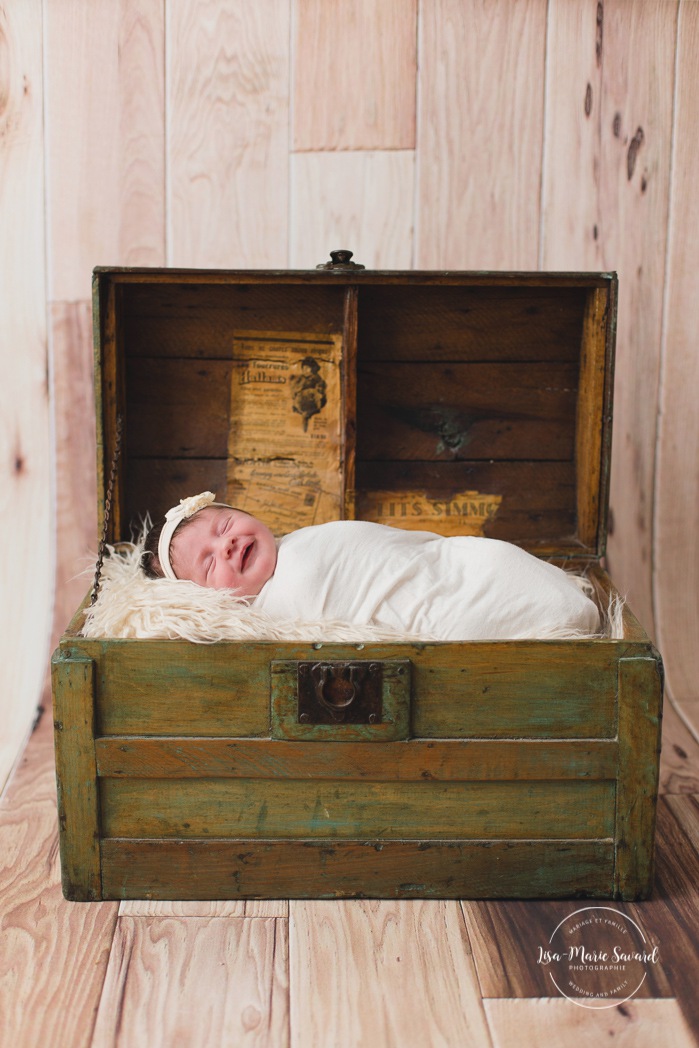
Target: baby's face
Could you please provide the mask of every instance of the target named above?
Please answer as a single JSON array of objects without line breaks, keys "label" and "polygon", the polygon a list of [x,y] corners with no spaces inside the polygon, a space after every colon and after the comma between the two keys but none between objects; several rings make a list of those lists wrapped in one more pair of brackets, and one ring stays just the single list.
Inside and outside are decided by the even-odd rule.
[{"label": "baby's face", "polygon": [[187,579],[205,587],[232,590],[241,596],[256,596],[275,571],[277,555],[276,543],[271,531],[261,521],[241,511],[224,507],[209,507],[200,511],[184,529],[173,537],[170,549],[170,557],[173,569],[178,579]]}]

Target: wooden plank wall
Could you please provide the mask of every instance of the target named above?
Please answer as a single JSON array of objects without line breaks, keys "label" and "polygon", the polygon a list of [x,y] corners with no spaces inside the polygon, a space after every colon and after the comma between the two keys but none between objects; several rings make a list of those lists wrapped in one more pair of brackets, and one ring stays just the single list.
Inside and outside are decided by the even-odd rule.
[{"label": "wooden plank wall", "polygon": [[[87,587],[79,572],[96,546],[89,272],[95,264],[262,267],[313,266],[337,246],[350,246],[365,265],[390,268],[617,269],[621,278],[609,562],[613,574],[666,656],[669,682],[687,717],[699,725],[698,672],[699,581],[697,352],[693,316],[699,266],[698,158],[693,132],[698,116],[699,5],[686,0],[205,0],[25,0],[0,6],[0,191],[3,363],[0,525],[3,552],[2,655],[12,668],[2,696],[1,782],[32,718],[49,643],[52,570],[56,570],[54,639]],[[46,340],[52,396],[47,403]]]}]

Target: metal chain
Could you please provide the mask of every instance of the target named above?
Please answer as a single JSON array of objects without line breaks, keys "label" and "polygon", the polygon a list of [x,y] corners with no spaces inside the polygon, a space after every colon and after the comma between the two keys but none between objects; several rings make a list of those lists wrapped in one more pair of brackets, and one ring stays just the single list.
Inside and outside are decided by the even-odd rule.
[{"label": "metal chain", "polygon": [[111,511],[111,505],[118,461],[121,449],[122,429],[122,417],[119,413],[116,420],[116,427],[115,444],[105,501],[105,508],[102,534],[99,544],[93,588],[90,606],[94,605],[98,597],[102,567],[106,543],[107,534]]}]

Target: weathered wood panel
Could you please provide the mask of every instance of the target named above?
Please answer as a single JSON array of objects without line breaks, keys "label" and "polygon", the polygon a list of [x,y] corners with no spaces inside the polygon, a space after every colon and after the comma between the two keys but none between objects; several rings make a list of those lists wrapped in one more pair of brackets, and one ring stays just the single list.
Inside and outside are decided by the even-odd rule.
[{"label": "weathered wood panel", "polygon": [[[355,251],[353,261],[372,269],[410,269],[412,262],[413,235],[414,153],[410,150],[393,151],[317,153],[298,153],[291,156],[291,208],[289,264],[293,267],[313,269],[317,264],[329,261],[329,252],[340,247]],[[333,87],[324,97],[331,102],[333,113],[337,112],[337,96]],[[356,70],[351,70],[355,89],[364,83],[364,77],[355,77]],[[375,5],[371,7],[378,15],[390,5]]]},{"label": "weathered wood panel", "polygon": [[292,993],[292,1045],[296,1048],[325,1045],[373,1045],[386,1048],[390,1045],[478,1048],[491,1044],[470,951],[457,903],[440,901],[365,901],[357,902],[297,902],[290,905],[290,982]]},{"label": "weathered wood panel", "polygon": [[119,917],[91,1045],[95,1048],[131,1048],[142,1043],[157,1048],[170,1048],[173,1044],[206,1045],[272,1044],[284,1048],[289,1044],[287,922],[271,919],[246,920],[233,918]]},{"label": "weathered wood panel", "polygon": [[163,265],[165,260],[165,233],[164,0],[100,0],[96,3],[47,3],[46,39],[47,77],[45,102],[47,141],[50,160],[48,166],[50,299],[57,301],[85,300],[89,297],[91,271],[96,264]]},{"label": "weathered wood panel", "polygon": [[630,598],[643,623],[652,631],[651,564],[655,430],[668,199],[677,5],[659,0],[638,4],[615,0],[550,4],[549,8],[542,219],[543,236],[540,263],[544,269],[566,268],[615,269],[619,274],[619,313],[611,483],[609,566],[615,581]]},{"label": "weathered wood panel", "polygon": [[373,361],[511,361],[572,361],[579,360],[586,302],[593,287],[593,277],[588,287],[540,286],[545,277],[539,276],[539,287],[525,278],[527,287],[504,286],[363,286],[359,300],[359,320],[361,328],[360,360]]},{"label": "weathered wood panel", "polygon": [[95,666],[91,659],[79,656],[66,659],[59,652],[53,657],[52,676],[54,703],[59,832],[63,888],[66,897],[76,901],[96,900],[101,897],[99,842],[100,827],[98,790],[94,744],[94,686]]},{"label": "weathered wood panel", "polygon": [[521,0],[516,4],[489,3],[485,0],[465,4],[460,0],[437,0],[420,5],[420,77],[417,149],[418,185],[416,200],[416,256],[418,268],[536,268],[538,255],[539,207],[542,154],[546,25],[546,5],[536,0]]},{"label": "weathered wood panel", "polygon": [[602,779],[615,777],[617,763],[616,744],[611,740],[546,742],[517,740],[491,742],[469,741],[386,743],[381,748],[382,761],[378,761],[376,744],[336,742],[330,747],[280,745],[278,741],[178,738],[137,738],[117,736],[98,738],[95,744],[98,775],[111,777],[168,778],[238,777],[242,778],[339,779],[382,781],[425,780],[435,781],[492,780],[569,779]]},{"label": "weathered wood panel", "polygon": [[293,149],[298,150],[330,150],[413,149],[415,144],[415,87],[417,68],[417,0],[383,0],[379,5],[371,0],[335,0],[330,8],[326,0],[296,0],[294,8],[294,64]]},{"label": "weathered wood panel", "polygon": [[168,23],[168,128],[167,155],[168,263],[175,266],[286,266],[288,236],[289,0],[224,0],[183,0],[170,5]]},{"label": "weathered wood panel", "polygon": [[387,841],[383,842],[328,840],[284,841],[136,841],[105,839],[101,845],[104,868],[104,889],[106,898],[139,898],[149,894],[164,899],[284,898],[401,897],[468,898],[568,896],[580,893],[608,897],[612,890],[613,843],[604,841],[443,842],[426,847],[420,842]]},{"label": "weathered wood panel", "polygon": [[619,769],[616,800],[616,860],[615,885],[622,898],[646,898],[652,889],[659,749],[661,740],[662,692],[662,666],[653,659],[621,659],[619,666],[618,716],[619,732]]},{"label": "weathered wood panel", "polygon": [[[367,460],[403,459],[416,461],[468,459],[511,460],[572,460],[574,446],[578,375],[577,364],[488,363],[478,364],[427,361],[420,363],[364,363],[359,365],[358,384],[357,458]],[[589,486],[584,487],[589,502]]]},{"label": "weathered wood panel", "polygon": [[44,152],[42,121],[42,3],[38,0],[0,7],[0,277],[0,363],[3,377],[0,389],[0,532],[2,551],[0,566],[0,649],[4,686],[0,702],[0,790],[26,736],[40,696],[49,641],[53,566],[49,424],[49,364],[47,355],[45,299]]},{"label": "weathered wood panel", "polygon": [[392,839],[457,840],[612,838],[614,830],[614,781],[500,782],[363,782],[298,780],[220,779],[147,780],[107,778],[100,780],[101,824],[104,838],[251,838]]},{"label": "weathered wood panel", "polygon": [[[616,732],[617,645],[599,642],[530,642],[362,646],[364,659],[411,658],[413,691],[412,732],[417,738],[613,738]],[[103,735],[268,736],[270,731],[270,660],[277,660],[356,659],[358,647],[335,644],[296,645],[271,642],[188,645],[186,662],[173,657],[178,641],[69,641],[65,645],[99,661],[96,677],[96,732]]]},{"label": "weathered wood panel", "polygon": [[[699,634],[699,533],[696,522],[699,499],[699,411],[696,392],[699,387],[699,358],[696,335],[696,305],[699,294],[699,199],[697,195],[697,152],[693,145],[699,118],[699,79],[696,72],[699,59],[699,4],[683,3],[680,10],[677,65],[677,107],[675,117],[667,285],[663,347],[663,369],[659,424],[658,463],[655,494],[654,585],[659,642],[666,660],[669,687],[674,697],[684,702],[696,699],[699,676],[699,653],[696,639]],[[692,716],[695,732],[699,737],[699,715]]]},{"label": "weathered wood panel", "polygon": [[655,1048],[660,1043],[677,1048],[693,1048],[696,1042],[683,1016],[678,1002],[674,999],[656,1000],[608,1001],[609,1006],[596,1015],[583,1000],[576,1001],[576,1008],[569,1000],[548,998],[524,1000],[485,1000],[484,1005],[488,1026],[498,1048],[519,1048],[527,1044],[556,1044],[557,1048],[595,1048],[607,1044],[620,1048]]}]

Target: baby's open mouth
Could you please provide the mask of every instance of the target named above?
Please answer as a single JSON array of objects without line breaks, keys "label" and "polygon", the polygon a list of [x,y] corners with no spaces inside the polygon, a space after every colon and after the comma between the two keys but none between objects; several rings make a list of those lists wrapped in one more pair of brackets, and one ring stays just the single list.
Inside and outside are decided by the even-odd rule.
[{"label": "baby's open mouth", "polygon": [[251,540],[245,547],[242,554],[240,566],[240,571],[243,572],[246,567],[253,549],[254,544],[254,540]]}]

